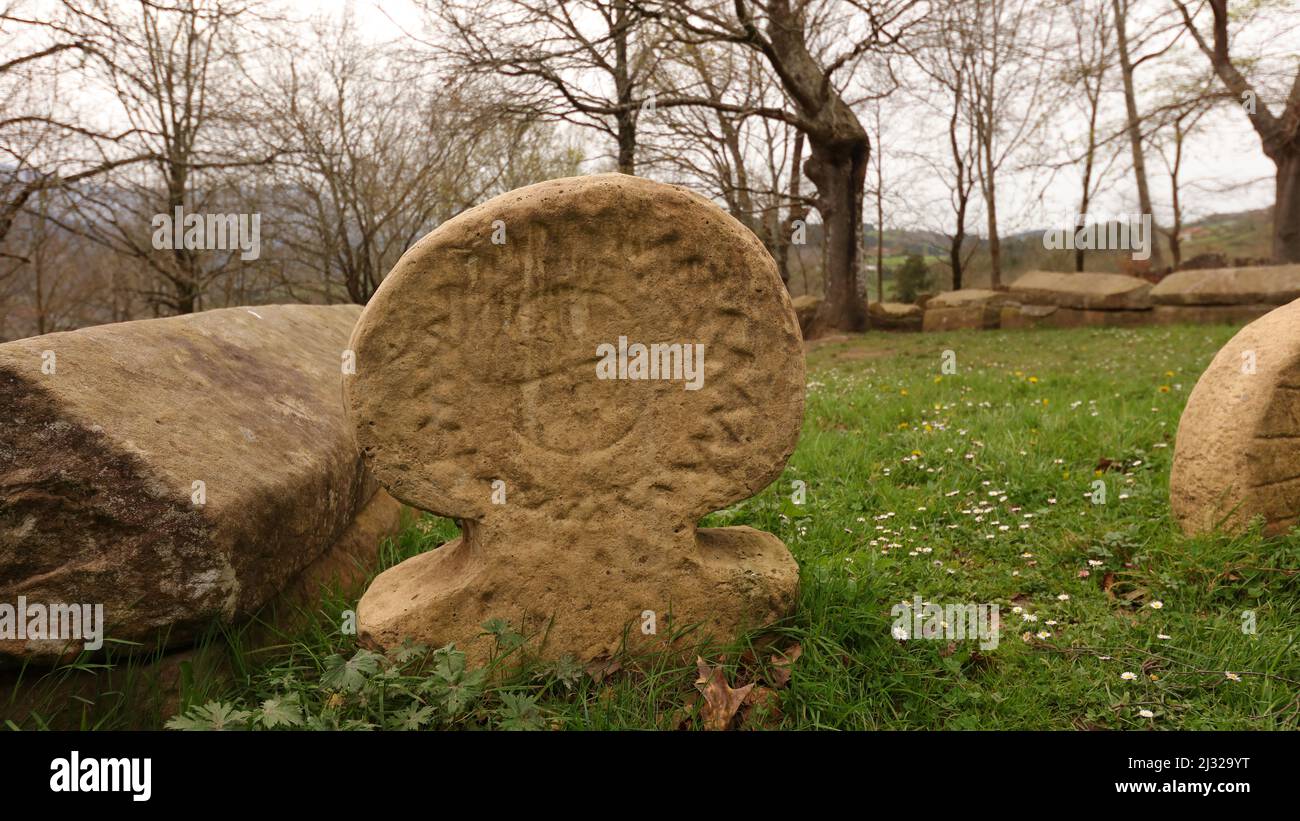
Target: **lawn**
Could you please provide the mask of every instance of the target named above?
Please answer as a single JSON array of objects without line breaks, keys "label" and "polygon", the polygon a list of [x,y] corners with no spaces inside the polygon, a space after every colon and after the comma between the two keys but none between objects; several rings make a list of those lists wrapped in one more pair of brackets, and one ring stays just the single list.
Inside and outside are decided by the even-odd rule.
[{"label": "lawn", "polygon": [[[802,566],[802,601],[797,613],[763,641],[700,651],[733,688],[755,683],[760,705],[743,707],[732,724],[747,727],[866,729],[1296,729],[1300,724],[1300,539],[1248,535],[1186,538],[1168,513],[1167,486],[1179,414],[1197,377],[1234,327],[1176,327],[864,336],[818,344],[810,352],[803,438],[783,477],[763,494],[706,518],[705,525],[746,524],[778,534]],[[224,677],[204,676],[182,666],[184,716],[171,726],[464,727],[599,729],[700,727],[707,723],[708,700],[697,696],[694,653],[623,659],[587,669],[574,663],[534,664],[510,674],[520,639],[503,623],[492,624],[502,658],[494,670],[467,670],[455,650],[412,647],[390,659],[370,654],[340,631],[339,614],[355,602],[328,600],[274,651],[244,651],[242,633],[222,633],[202,651],[226,657]],[[898,640],[891,609],[919,597],[928,603],[997,605],[1001,628],[998,646],[981,648],[979,640]],[[125,673],[100,670],[109,693],[11,718],[14,727],[64,723],[70,711],[81,726],[159,726],[175,709],[144,716],[118,696]],[[425,516],[384,548],[385,566],[454,537],[453,523]]]}]

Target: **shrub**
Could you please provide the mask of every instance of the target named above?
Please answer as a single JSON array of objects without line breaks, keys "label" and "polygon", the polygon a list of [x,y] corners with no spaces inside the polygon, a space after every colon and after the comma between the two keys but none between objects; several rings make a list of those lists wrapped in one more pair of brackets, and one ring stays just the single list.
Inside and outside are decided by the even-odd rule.
[{"label": "shrub", "polygon": [[907,303],[914,303],[919,294],[929,291],[933,286],[933,275],[922,256],[913,253],[907,257],[896,273],[896,291],[898,300]]}]

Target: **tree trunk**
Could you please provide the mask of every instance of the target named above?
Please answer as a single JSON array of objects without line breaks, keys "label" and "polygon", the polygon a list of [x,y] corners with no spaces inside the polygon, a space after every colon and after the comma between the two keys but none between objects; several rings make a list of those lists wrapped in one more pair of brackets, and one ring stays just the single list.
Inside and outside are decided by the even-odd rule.
[{"label": "tree trunk", "polygon": [[[1134,69],[1128,47],[1125,19],[1127,2],[1121,8],[1121,0],[1112,0],[1116,18],[1115,24],[1117,48],[1120,60],[1127,119],[1127,129],[1132,155],[1134,173],[1136,180],[1141,215],[1151,215],[1153,236],[1157,233],[1155,229],[1155,217],[1149,190],[1141,132],[1141,120],[1138,112],[1133,77]],[[1151,269],[1156,271],[1164,267],[1158,242],[1153,241],[1150,262]]]},{"label": "tree trunk", "polygon": [[995,172],[991,167],[986,170],[987,178],[985,188],[987,211],[987,223],[990,260],[990,287],[995,290],[1001,288],[1001,251],[996,202],[996,186],[994,176]]},{"label": "tree trunk", "polygon": [[[790,274],[789,267],[789,254],[795,222],[806,220],[806,214],[802,204],[801,195],[802,159],[804,143],[804,136],[801,131],[795,130],[790,175],[790,204],[781,245],[779,247],[781,253],[777,260],[781,276],[789,291]],[[804,289],[806,294],[806,271]]]},{"label": "tree trunk", "polygon": [[[832,331],[853,332],[866,328],[866,307],[858,295],[858,274],[860,266],[864,187],[872,144],[857,115],[840,95],[810,51],[806,37],[803,4],[792,7],[788,0],[774,0],[766,5],[768,13],[767,34],[770,40],[765,50],[779,76],[784,90],[800,110],[803,130],[810,147],[810,158],[804,163],[805,173],[817,189],[816,203],[823,222],[825,296],[809,325],[809,338]],[[748,21],[743,4],[737,3],[738,16]]]},{"label": "tree trunk", "polygon": [[613,33],[615,49],[614,77],[617,100],[620,107],[616,116],[618,172],[630,175],[635,174],[636,132],[638,111],[630,107],[633,99],[633,84],[631,80],[628,59],[628,43],[629,25],[627,4],[619,1],[616,5],[616,15]]},{"label": "tree trunk", "polygon": [[1277,167],[1275,197],[1274,230],[1272,252],[1277,261],[1287,263],[1300,263],[1300,145],[1293,145],[1287,150],[1279,151],[1274,159]]},{"label": "tree trunk", "polygon": [[817,203],[823,224],[823,264],[825,279],[825,296],[810,324],[809,336],[813,337],[833,331],[860,331],[866,328],[866,316],[862,300],[858,298],[858,274],[860,263],[860,240],[863,212],[863,193],[869,157],[869,146],[864,133],[860,141],[832,143],[810,134],[811,155],[805,166],[806,173],[817,189]]},{"label": "tree trunk", "polygon": [[[1092,98],[1089,119],[1089,133],[1087,153],[1082,181],[1082,190],[1080,204],[1080,210],[1076,226],[1076,230],[1086,227],[1087,215],[1090,206],[1092,181],[1097,144],[1096,133],[1096,124],[1099,107],[1095,98]],[[1085,250],[1081,248],[1075,248],[1075,272],[1084,272]]]},{"label": "tree trunk", "polygon": [[634,114],[630,113],[623,113],[618,116],[617,131],[618,142],[617,169],[620,173],[631,175],[635,174],[636,133]]},{"label": "tree trunk", "polygon": [[1180,175],[1183,147],[1186,134],[1182,126],[1182,117],[1174,122],[1175,136],[1174,160],[1170,172],[1170,182],[1171,202],[1173,222],[1167,236],[1172,262],[1172,270],[1177,271],[1182,262],[1181,248],[1182,215],[1180,189]]},{"label": "tree trunk", "polygon": [[963,271],[961,252],[966,235],[964,222],[965,212],[964,202],[959,209],[956,232],[951,239],[950,246],[950,266],[952,270],[952,290],[958,290],[962,289]]}]

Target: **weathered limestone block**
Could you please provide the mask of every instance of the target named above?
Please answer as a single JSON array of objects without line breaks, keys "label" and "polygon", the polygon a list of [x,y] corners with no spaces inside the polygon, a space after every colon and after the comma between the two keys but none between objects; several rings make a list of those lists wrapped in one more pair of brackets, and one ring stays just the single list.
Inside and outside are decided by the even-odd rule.
[{"label": "weathered limestone block", "polygon": [[1153,313],[1149,310],[1086,310],[1038,304],[1003,306],[1001,310],[1001,329],[1035,328],[1125,327],[1130,327],[1152,323]]},{"label": "weathered limestone block", "polygon": [[801,331],[805,335],[816,312],[822,301],[821,297],[806,294],[793,298],[792,302]]},{"label": "weathered limestone block", "polygon": [[1259,318],[1275,309],[1275,305],[1253,304],[1241,304],[1239,305],[1156,305],[1153,310],[1153,323],[1162,325],[1175,324],[1237,324]]},{"label": "weathered limestone block", "polygon": [[965,307],[973,305],[999,305],[1010,302],[1017,302],[1016,298],[1003,291],[969,288],[938,293],[927,300],[925,306],[926,310],[944,308]]},{"label": "weathered limestone block", "polygon": [[1220,526],[1226,530],[1238,530],[1256,516],[1262,516],[1270,533],[1283,532],[1300,521],[1300,300],[1277,309],[1246,326],[1221,349],[1194,387],[1179,423],[1170,482],[1170,502],[1174,515],[1186,533],[1201,533]]},{"label": "weathered limestone block", "polygon": [[462,537],[380,574],[357,609],[361,641],[387,649],[409,638],[435,646],[451,641],[481,662],[491,649],[480,625],[498,617],[530,637],[529,650],[545,657],[598,658],[641,639],[646,624],[662,633],[689,625],[721,641],[786,616],[797,603],[798,568],[788,550],[773,536],[744,527],[697,529],[699,517],[759,492],[778,477],[798,441],[803,409],[804,367],[797,320],[773,261],[753,234],[710,202],[685,190],[630,176],[609,174],[549,181],[497,197],[450,220],[407,251],[369,303],[352,337],[358,372],[345,378],[344,395],[359,446],[378,480],[400,501],[460,521]]},{"label": "weathered limestone block", "polygon": [[1118,274],[1031,271],[1024,274],[1010,286],[1011,293],[1023,303],[1043,304],[1081,310],[1142,310],[1151,308],[1150,292],[1152,285],[1142,278]]},{"label": "weathered limestone block", "polygon": [[923,331],[928,332],[959,330],[982,330],[995,329],[999,326],[1000,310],[996,305],[974,305],[946,308],[927,307],[923,316]]},{"label": "weathered limestone block", "polygon": [[958,330],[979,330],[996,329],[999,325],[1002,306],[1016,303],[1015,298],[1006,292],[982,289],[961,289],[953,291],[942,292],[929,299],[924,308],[922,328],[927,332]]},{"label": "weathered limestone block", "polygon": [[1062,309],[1054,305],[1006,305],[1001,308],[999,326],[1003,329],[1016,329],[1054,327],[1056,322],[1053,316]]},{"label": "weathered limestone block", "polygon": [[1150,295],[1156,305],[1247,305],[1255,304],[1284,305],[1300,297],[1300,265],[1281,265],[1178,271],[1166,277],[1152,289]]},{"label": "weathered limestone block", "polygon": [[867,308],[871,328],[876,329],[898,331],[920,331],[922,327],[923,309],[916,304],[893,302],[869,302]]},{"label": "weathered limestone block", "polygon": [[[348,541],[354,518],[375,496],[377,485],[365,473],[343,413],[340,388],[347,340],[360,311],[357,306],[263,306],[108,325],[0,344],[0,602],[103,604],[108,636],[152,645],[165,632],[168,645],[182,645],[213,619],[237,620],[273,599],[311,565],[338,576],[340,568],[320,565],[337,543],[364,561],[376,551],[378,539]],[[0,661],[54,660],[67,648],[65,641],[21,641],[0,639]],[[369,533],[389,531],[396,522],[396,503],[381,499],[365,520]]]}]

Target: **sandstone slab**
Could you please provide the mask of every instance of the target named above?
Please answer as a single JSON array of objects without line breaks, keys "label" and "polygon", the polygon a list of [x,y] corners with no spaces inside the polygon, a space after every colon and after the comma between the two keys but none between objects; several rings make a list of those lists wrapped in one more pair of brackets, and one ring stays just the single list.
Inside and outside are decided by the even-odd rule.
[{"label": "sandstone slab", "polygon": [[1131,327],[1151,323],[1153,314],[1151,310],[1086,310],[1039,304],[1016,305],[1002,306],[999,326],[1004,329],[1043,328],[1120,327]]},{"label": "sandstone slab", "polygon": [[1080,310],[1140,310],[1150,308],[1151,284],[1141,278],[1119,274],[1085,273],[1071,273],[1032,271],[1024,274],[1010,286],[1010,292],[1022,302],[1051,305]]},{"label": "sandstone slab", "polygon": [[999,327],[1001,307],[995,304],[972,304],[953,307],[935,307],[933,300],[924,310],[922,327],[925,332],[933,332],[957,330],[987,330]]},{"label": "sandstone slab", "polygon": [[493,650],[480,625],[500,618],[528,637],[527,651],[545,657],[601,658],[652,632],[695,626],[694,637],[725,639],[788,615],[797,598],[798,566],[777,538],[748,528],[698,529],[700,516],[751,496],[778,478],[798,439],[803,409],[804,367],[797,317],[770,256],[752,233],[709,201],[679,188],[617,173],[549,181],[502,195],[446,222],[407,251],[375,294],[352,335],[358,371],[344,380],[344,397],[359,446],[378,480],[400,501],[460,521],[461,539],[396,565],[378,577],[358,605],[360,637],[367,644],[392,648],[408,638],[435,645],[453,642],[480,663]]},{"label": "sandstone slab", "polygon": [[1151,290],[1151,300],[1157,305],[1248,305],[1255,304],[1284,305],[1300,297],[1300,265],[1283,265],[1178,271],[1167,276]]},{"label": "sandstone slab", "polygon": [[1153,323],[1162,325],[1175,324],[1237,324],[1258,319],[1276,308],[1274,305],[1258,304],[1241,304],[1239,305],[1156,305],[1153,310]]},{"label": "sandstone slab", "polygon": [[1015,302],[1016,298],[1004,291],[999,291],[984,289],[961,289],[942,292],[930,297],[926,302],[925,310],[944,308],[967,307],[975,305],[998,305],[1009,302]]},{"label": "sandstone slab", "polygon": [[1180,420],[1170,480],[1170,508],[1186,533],[1200,533],[1216,529],[1239,530],[1256,516],[1263,518],[1268,533],[1284,532],[1300,521],[1300,300],[1273,311],[1243,328],[1220,350],[1194,387]]},{"label": "sandstone slab", "polygon": [[[0,344],[0,589],[9,603],[22,594],[29,603],[102,603],[109,636],[144,643],[184,644],[214,619],[234,621],[262,607],[345,538],[358,512],[375,496],[377,485],[365,473],[343,413],[340,385],[349,335],[361,309],[356,306],[259,306],[95,327]],[[0,641],[0,658],[54,660],[67,648],[64,641],[18,641]]]},{"label": "sandstone slab", "polygon": [[871,302],[866,306],[871,328],[876,329],[898,331],[918,331],[922,330],[923,314],[923,309],[915,304],[895,302]]},{"label": "sandstone slab", "polygon": [[801,332],[806,336],[810,323],[822,301],[821,297],[805,294],[793,298],[792,303]]}]

